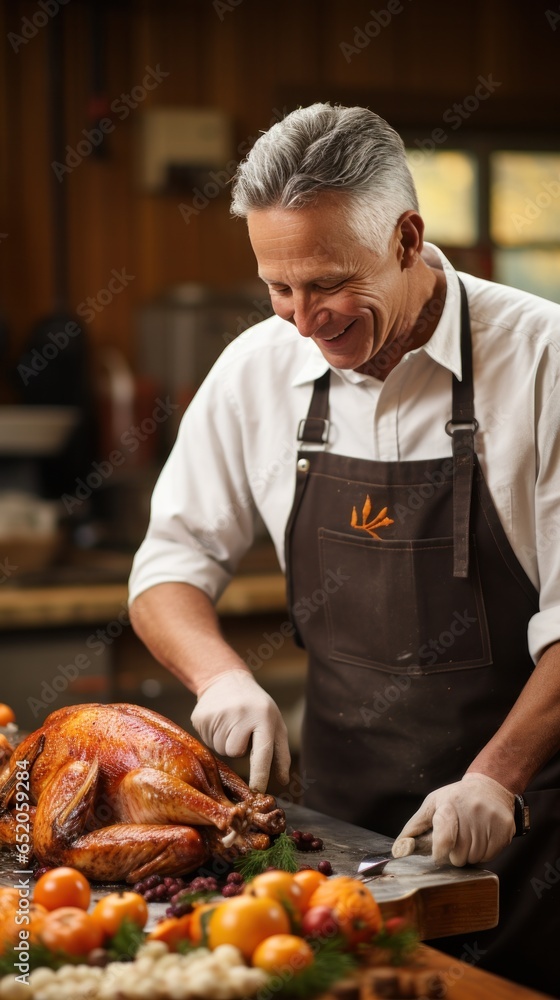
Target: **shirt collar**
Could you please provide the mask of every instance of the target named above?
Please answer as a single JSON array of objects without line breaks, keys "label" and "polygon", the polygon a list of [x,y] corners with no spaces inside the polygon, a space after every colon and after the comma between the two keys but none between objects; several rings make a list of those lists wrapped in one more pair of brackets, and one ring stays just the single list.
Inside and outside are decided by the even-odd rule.
[{"label": "shirt collar", "polygon": [[311,340],[303,341],[303,337],[301,347],[304,349],[307,356],[302,366],[292,380],[291,386],[296,387],[315,380],[322,376],[331,366],[328,364],[317,345]]},{"label": "shirt collar", "polygon": [[444,306],[437,326],[428,342],[421,347],[409,353],[413,354],[423,351],[435,361],[452,372],[460,381],[462,377],[460,328],[461,324],[460,293],[458,273],[440,250],[432,244],[425,243],[423,255],[429,261],[434,255],[438,258],[446,278],[446,296]]},{"label": "shirt collar", "polygon": [[[461,380],[460,309],[460,295],[458,275],[451,264],[440,250],[432,244],[425,242],[423,255],[427,260],[436,257],[445,274],[447,286],[445,302],[438,324],[429,341],[421,347],[409,352],[404,357],[424,351],[437,363],[450,370],[457,378]],[[307,356],[303,364],[291,382],[292,387],[299,386],[314,381],[320,377],[330,368],[347,382],[360,383],[371,377],[352,370],[342,370],[328,364],[317,345],[311,340],[306,340],[304,344]]]}]

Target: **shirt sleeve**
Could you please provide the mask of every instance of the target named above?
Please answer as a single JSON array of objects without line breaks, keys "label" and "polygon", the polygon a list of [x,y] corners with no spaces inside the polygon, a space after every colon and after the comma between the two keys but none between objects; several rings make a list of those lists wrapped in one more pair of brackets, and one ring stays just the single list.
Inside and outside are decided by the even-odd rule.
[{"label": "shirt sleeve", "polygon": [[537,561],[539,584],[539,611],[529,622],[528,636],[530,652],[536,663],[546,647],[560,640],[560,463],[558,459],[558,443],[560,439],[560,381],[549,368],[537,379],[536,392],[536,461],[534,545],[532,555]]},{"label": "shirt sleeve", "polygon": [[129,602],[147,589],[165,582],[184,582],[199,587],[213,602],[217,600],[231,579],[238,563],[254,539],[255,507],[245,468],[243,439],[239,410],[228,386],[227,363],[219,359],[194,398],[182,420],[176,442],[156,484],[152,497],[150,520],[146,536],[134,558],[129,584]]}]

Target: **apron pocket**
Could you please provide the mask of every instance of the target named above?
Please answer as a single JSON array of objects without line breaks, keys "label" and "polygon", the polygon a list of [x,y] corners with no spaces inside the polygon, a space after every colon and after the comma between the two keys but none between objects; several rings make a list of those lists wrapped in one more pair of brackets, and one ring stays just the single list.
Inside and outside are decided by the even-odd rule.
[{"label": "apron pocket", "polygon": [[330,658],[394,673],[424,674],[491,665],[492,661],[489,636],[481,588],[475,538],[472,539],[470,574],[468,579],[454,578],[453,573],[453,538],[378,541],[321,528],[319,535],[322,580],[332,571],[345,582],[328,592],[325,604]]}]

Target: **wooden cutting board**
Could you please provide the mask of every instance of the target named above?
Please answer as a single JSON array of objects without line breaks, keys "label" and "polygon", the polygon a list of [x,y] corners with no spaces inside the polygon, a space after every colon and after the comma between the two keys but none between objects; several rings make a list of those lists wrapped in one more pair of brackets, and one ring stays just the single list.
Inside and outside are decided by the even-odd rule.
[{"label": "wooden cutting board", "polygon": [[[399,984],[408,989],[407,996],[419,996],[423,1000],[438,996],[450,1000],[551,1000],[546,995],[484,971],[422,944],[416,954],[414,962],[398,970],[386,967],[377,971],[386,981],[399,976]],[[379,997],[388,996],[387,992],[378,992],[372,982],[372,970],[365,968],[316,1000],[375,1000]]]},{"label": "wooden cutting board", "polygon": [[[416,928],[421,940],[488,929],[496,926],[498,919],[498,879],[496,875],[478,866],[455,867],[451,866],[436,866],[431,859],[414,855],[403,859],[391,859],[381,875],[365,883],[379,904],[384,917],[403,916]],[[315,867],[321,858],[330,860],[335,874],[356,877],[359,862],[365,854],[390,854],[392,839],[279,799],[279,804],[285,809],[289,828],[309,831],[323,840],[324,850],[320,853],[301,854],[302,863],[309,862]]]}]

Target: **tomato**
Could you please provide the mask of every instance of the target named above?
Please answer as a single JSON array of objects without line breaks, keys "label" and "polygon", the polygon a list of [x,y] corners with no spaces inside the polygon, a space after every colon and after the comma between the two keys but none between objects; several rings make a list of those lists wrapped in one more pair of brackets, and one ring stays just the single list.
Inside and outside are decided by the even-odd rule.
[{"label": "tomato", "polygon": [[326,880],[327,876],[320,872],[314,869],[307,869],[294,873],[293,878],[302,891],[302,896],[301,907],[304,912],[307,908],[310,897],[321,882]]},{"label": "tomato", "polygon": [[290,933],[290,921],[287,913],[278,901],[270,897],[261,896],[255,897],[243,894],[218,905],[209,920],[209,946],[211,950],[222,944],[231,944],[237,947],[246,958],[250,958],[260,941],[274,934]]},{"label": "tomato", "polygon": [[320,937],[327,938],[335,936],[340,930],[339,924],[333,911],[329,906],[311,906],[303,916],[301,929],[304,937],[316,938]]},{"label": "tomato", "polygon": [[100,927],[93,921],[92,917],[81,908],[66,906],[47,913],[44,919],[43,925],[39,933],[39,937],[43,944],[52,952],[61,952],[74,956],[85,956],[92,950],[101,946],[103,939],[103,933]]},{"label": "tomato", "polygon": [[147,936],[147,940],[154,940],[163,941],[171,951],[175,951],[179,942],[186,940],[190,940],[191,920],[192,914],[189,913],[180,917],[170,917],[158,922],[152,930]]},{"label": "tomato", "polygon": [[90,914],[95,923],[99,926],[105,937],[113,937],[118,931],[125,919],[132,921],[142,929],[148,920],[148,906],[145,899],[138,893],[131,891],[113,892],[98,901]]},{"label": "tomato", "polygon": [[82,873],[72,867],[58,867],[45,872],[38,880],[36,884],[33,897],[34,901],[44,906],[48,910],[53,910],[62,907],[76,907],[87,911],[90,902],[91,892],[88,880]]},{"label": "tomato", "polygon": [[276,899],[292,911],[301,912],[303,908],[303,891],[296,881],[294,875],[278,869],[265,872],[252,879],[244,888],[244,894],[259,897],[266,897]]},{"label": "tomato", "polygon": [[256,948],[252,956],[251,964],[270,973],[281,973],[288,970],[298,972],[312,964],[314,959],[313,951],[309,945],[303,938],[290,934],[275,934],[264,939]]},{"label": "tomato", "polygon": [[8,705],[4,703],[0,703],[0,726],[5,726],[15,721],[15,714],[12,708]]}]

